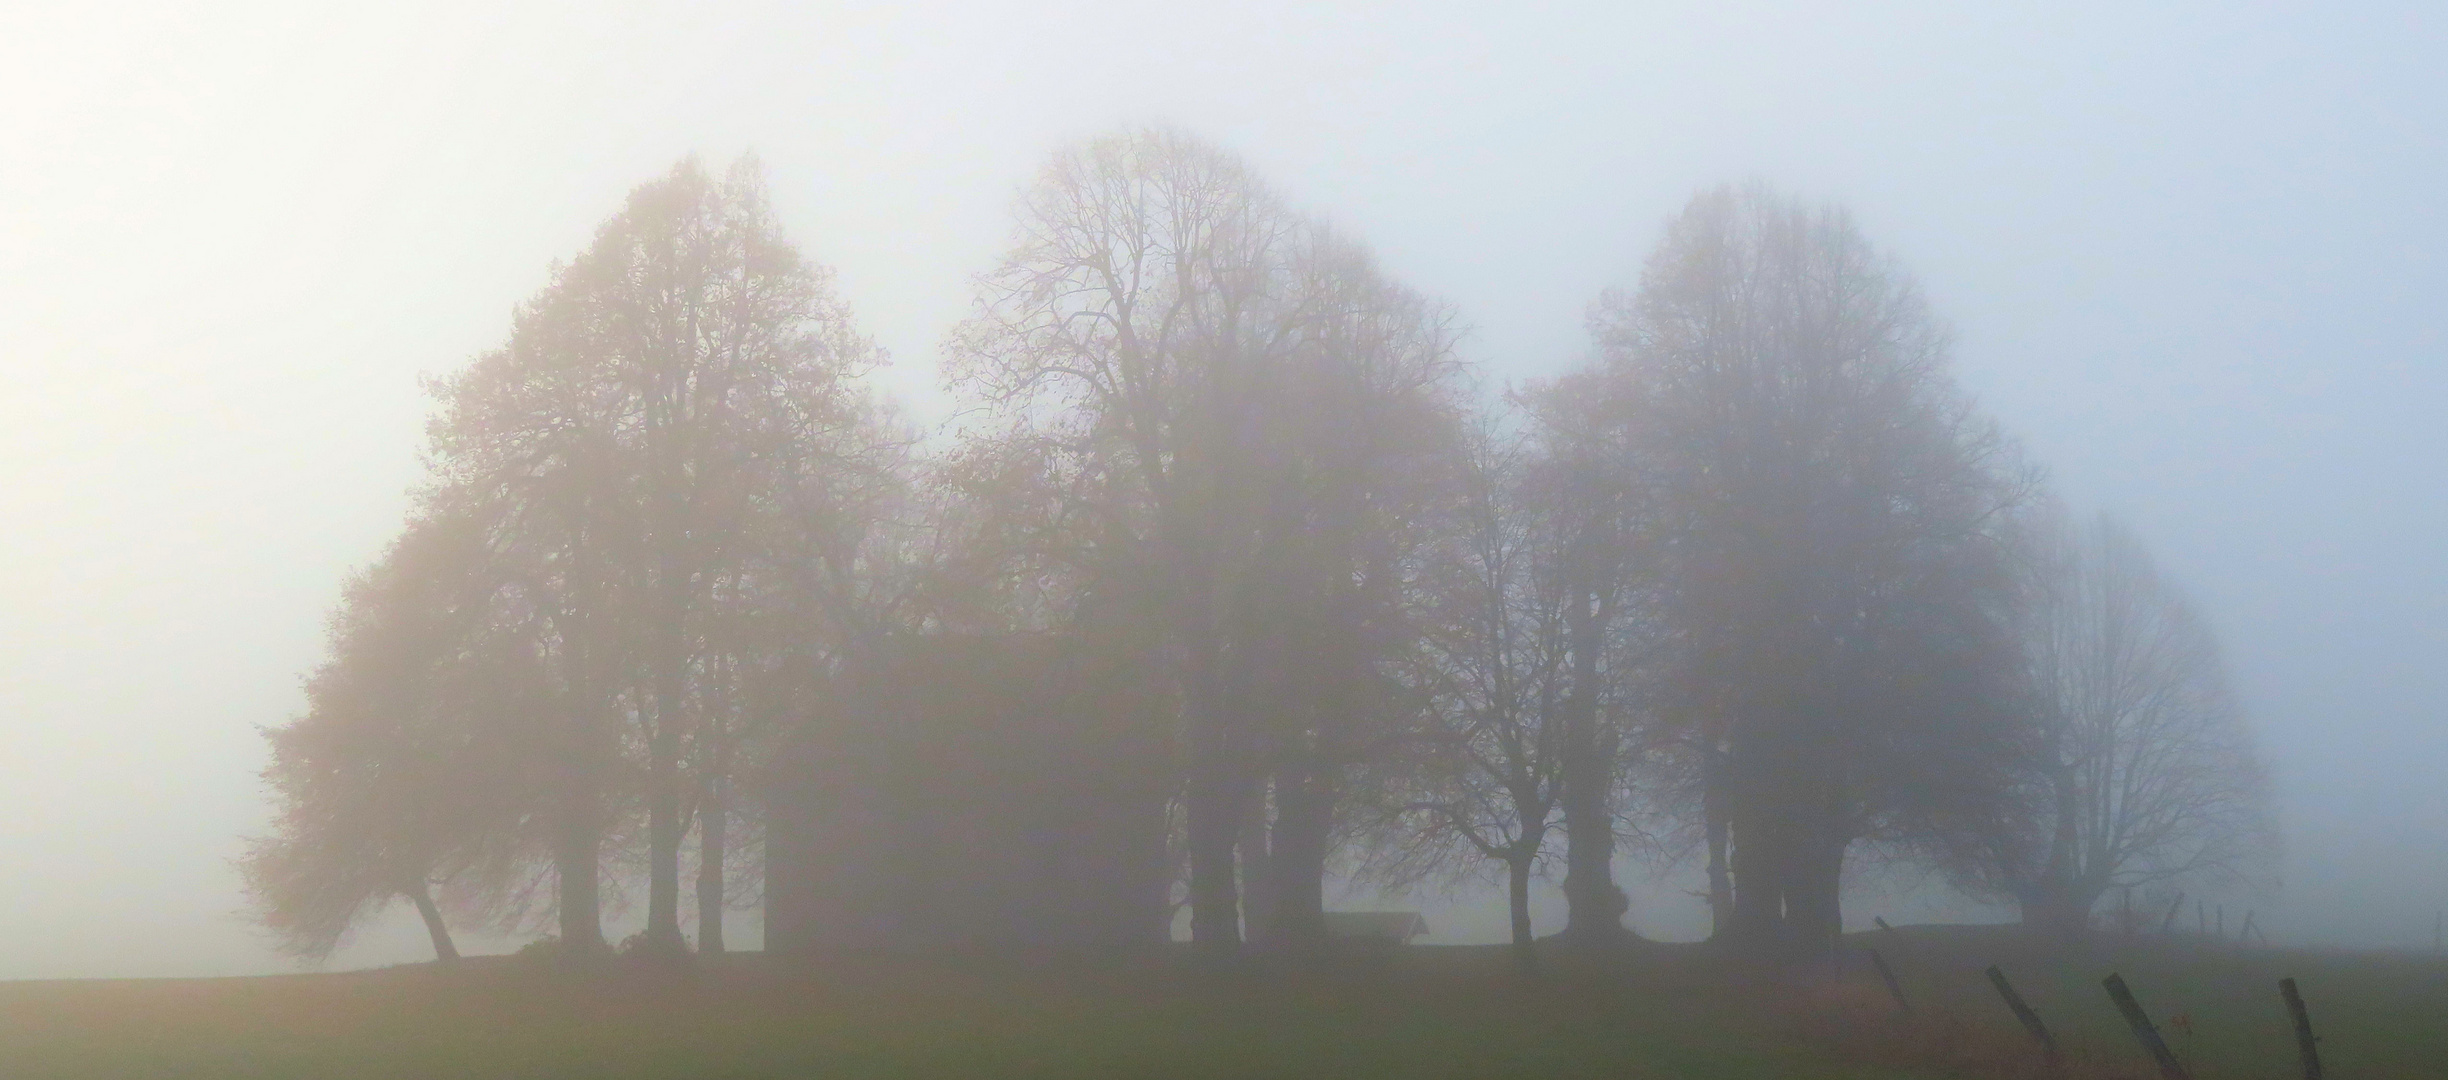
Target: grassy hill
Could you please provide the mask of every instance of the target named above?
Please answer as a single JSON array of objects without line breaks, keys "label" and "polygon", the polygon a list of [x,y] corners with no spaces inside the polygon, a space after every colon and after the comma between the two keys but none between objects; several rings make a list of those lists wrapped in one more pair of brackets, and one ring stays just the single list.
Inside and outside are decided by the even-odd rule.
[{"label": "grassy hill", "polygon": [[2189,1013],[2190,1034],[2170,1033],[2199,1078],[2295,1076],[2292,1045],[2274,984],[2281,972],[2300,978],[2335,1077],[2438,1077],[2448,1054],[2448,963],[2366,956],[2132,948],[2053,955],[2004,930],[1910,929],[1870,942],[1892,958],[1915,1012],[1901,1020],[1863,964],[1806,977],[1747,970],[1702,947],[1645,946],[1603,969],[1555,961],[1535,984],[1511,975],[1501,949],[1415,947],[1390,957],[1320,969],[1200,976],[1176,955],[1099,963],[1032,963],[1013,958],[837,956],[801,961],[738,955],[682,975],[625,969],[580,979],[507,957],[355,973],[234,979],[0,983],[0,1075],[11,1077],[577,1078],[870,1077],[1582,1077],[1801,1078],[2022,1075],[2034,1064],[2027,1044],[1978,972],[2001,962],[2094,1075],[2132,1075],[2130,1043],[2096,983],[2109,967],[2122,971],[2156,1016]]}]

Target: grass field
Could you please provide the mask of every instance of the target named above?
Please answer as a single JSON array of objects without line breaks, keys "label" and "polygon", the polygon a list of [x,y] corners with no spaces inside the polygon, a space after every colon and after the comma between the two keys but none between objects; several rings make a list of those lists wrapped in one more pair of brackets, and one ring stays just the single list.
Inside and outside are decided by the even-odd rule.
[{"label": "grass field", "polygon": [[2282,977],[2296,978],[2314,1026],[2327,1076],[2353,1078],[2448,1078],[2448,961],[2428,956],[2233,948],[2147,935],[2136,940],[2104,936],[2084,950],[2056,949],[2002,928],[1928,927],[1854,937],[1855,944],[1880,948],[1892,961],[1909,998],[1947,1020],[2019,1036],[2020,1031],[1981,971],[1996,963],[2071,1051],[2093,1058],[2130,1059],[2139,1054],[2133,1035],[2114,1009],[2100,983],[2109,972],[2121,973],[2180,1059],[2197,1078],[2293,1078],[2302,1076],[2291,1023],[2277,985]]},{"label": "grass field", "polygon": [[1804,981],[1741,970],[1701,947],[1646,947],[1604,970],[1555,964],[1534,984],[1510,975],[1501,949],[1415,947],[1387,960],[1312,971],[1199,976],[1174,956],[1103,964],[1033,964],[1009,959],[840,956],[793,963],[741,955],[682,976],[625,970],[582,979],[504,958],[343,974],[234,979],[0,983],[0,1077],[576,1078],[865,1077],[1583,1077],[1800,1078],[2022,1075],[2031,1054],[1979,970],[2000,961],[2078,1055],[2100,1059],[2089,1075],[2132,1075],[2130,1045],[2096,982],[2111,966],[2123,972],[2155,1016],[2189,1013],[2191,1034],[2169,1033],[2199,1078],[2296,1076],[2291,1038],[2274,984],[2281,973],[2300,978],[2334,1077],[2448,1076],[2448,963],[2362,956],[2133,950],[2051,958],[2003,931],[1910,930],[1868,942],[1891,956],[1916,1010],[1899,1021],[1875,979],[1860,971]]}]

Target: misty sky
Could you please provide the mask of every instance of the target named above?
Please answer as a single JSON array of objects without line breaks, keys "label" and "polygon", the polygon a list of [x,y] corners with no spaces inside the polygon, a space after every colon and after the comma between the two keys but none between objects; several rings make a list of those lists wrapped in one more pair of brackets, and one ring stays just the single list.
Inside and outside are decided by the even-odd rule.
[{"label": "misty sky", "polygon": [[[936,346],[1007,237],[1010,201],[1055,146],[1131,123],[1170,122],[1240,152],[1292,199],[1372,243],[1392,275],[1460,306],[1492,381],[1555,374],[1583,352],[1582,313],[1602,287],[1629,284],[1663,221],[1698,187],[1745,177],[1850,206],[1956,326],[1962,378],[2079,506],[2124,514],[2214,617],[2280,781],[2290,854],[2273,940],[2423,946],[2448,895],[2448,17],[2440,8],[2000,5],[1546,8],[1517,5],[1006,5],[634,4],[186,5],[30,2],[0,16],[0,758],[0,977],[261,972],[287,967],[244,922],[231,859],[265,817],[258,727],[293,714],[344,573],[376,555],[402,519],[428,404],[417,382],[504,340],[509,314],[633,187],[694,152],[716,165],[753,148],[791,231],[896,359],[881,380],[922,419],[941,419]],[[1634,926],[1681,937],[1704,925],[1697,901],[1654,886],[1635,890]],[[423,958],[415,932],[369,935],[340,964]],[[1443,919],[1444,940],[1502,935],[1500,917]]]}]

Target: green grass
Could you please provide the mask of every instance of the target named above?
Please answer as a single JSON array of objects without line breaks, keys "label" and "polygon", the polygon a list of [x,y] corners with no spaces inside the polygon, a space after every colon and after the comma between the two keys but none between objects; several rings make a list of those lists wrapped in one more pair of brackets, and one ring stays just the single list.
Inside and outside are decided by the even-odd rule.
[{"label": "green grass", "polygon": [[2146,934],[2132,940],[2106,934],[2080,949],[2059,949],[1999,928],[1927,927],[1855,936],[1853,944],[1877,947],[1890,958],[1910,999],[1943,1018],[2014,1034],[2021,1031],[1981,972],[1995,962],[2069,1049],[2093,1057],[2131,1058],[2140,1053],[2134,1036],[2114,1009],[2100,982],[2111,971],[2122,975],[2181,1060],[2197,1078],[2235,1080],[2301,1077],[2293,1030],[2277,984],[2284,977],[2296,978],[2318,1037],[2326,1075],[2356,1078],[2435,1078],[2448,1076],[2448,961],[2428,956],[2239,948]]},{"label": "green grass", "polygon": [[1913,1022],[1897,1023],[1867,976],[1798,980],[1745,971],[1703,948],[1645,947],[1603,971],[1553,962],[1549,978],[1528,984],[1509,973],[1502,950],[1415,947],[1389,959],[1318,971],[1201,976],[1176,957],[1057,965],[968,957],[727,958],[685,977],[621,970],[583,979],[507,959],[340,974],[235,979],[0,983],[0,1077],[574,1078],[873,1077],[1562,1077],[1819,1078],[2006,1074],[2028,1052],[1978,971],[1997,959],[2070,1042],[2130,1058],[2096,978],[2115,965],[2157,1015],[2191,1010],[2195,1035],[2175,1037],[2201,1079],[2292,1075],[2292,1052],[2274,984],[2280,969],[2300,977],[2337,1077],[2439,1077],[2448,1058],[2447,964],[2368,957],[2257,954],[2105,953],[2047,959],[2007,933],[1910,929],[1883,944],[1919,1005]]}]

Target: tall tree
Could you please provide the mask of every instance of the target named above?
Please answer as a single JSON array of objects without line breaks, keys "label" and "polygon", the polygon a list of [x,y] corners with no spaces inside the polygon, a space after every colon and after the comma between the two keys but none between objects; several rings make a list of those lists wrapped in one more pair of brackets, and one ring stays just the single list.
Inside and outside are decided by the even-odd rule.
[{"label": "tall tree", "polygon": [[872,407],[851,380],[881,356],[853,327],[824,270],[806,262],[782,235],[754,160],[742,160],[719,182],[691,160],[636,190],[578,258],[556,270],[551,284],[519,312],[510,342],[438,389],[448,408],[434,424],[434,502],[462,507],[494,532],[502,573],[538,611],[559,671],[566,715],[557,850],[564,940],[583,948],[601,944],[595,877],[611,806],[607,791],[626,719],[641,757],[647,834],[648,946],[668,953],[684,947],[678,926],[680,850],[687,825],[683,751],[698,740],[701,768],[729,768],[721,737],[698,738],[709,706],[738,697],[703,684],[745,670],[708,656],[703,645],[726,591],[783,579],[772,545],[790,534],[771,519],[785,515],[839,525],[849,506],[823,506],[830,471],[853,471],[878,432]]},{"label": "tall tree", "polygon": [[1873,250],[1842,211],[1800,204],[1755,187],[1702,193],[1669,225],[1635,293],[1609,295],[1595,319],[1603,370],[1629,404],[1649,457],[1672,579],[1664,613],[1683,651],[1679,715],[1707,718],[1716,734],[1688,742],[1720,754],[1709,779],[1725,788],[1735,940],[1812,951],[1829,948],[1841,926],[1836,890],[1847,850],[1858,838],[1911,836],[1994,792],[2012,744],[2007,708],[2014,654],[2003,623],[2011,604],[2001,512],[2019,499],[2025,483],[2006,446],[1955,388],[1947,371],[1947,337],[1903,271]]},{"label": "tall tree", "polygon": [[[1452,343],[1440,311],[1379,280],[1363,255],[1290,211],[1231,156],[1172,132],[1144,131],[1095,141],[1057,156],[1022,200],[1019,244],[980,283],[979,313],[954,338],[953,379],[974,404],[1003,422],[973,460],[1027,463],[1028,486],[1068,508],[1039,517],[1062,522],[1069,546],[1059,555],[1089,594],[1148,596],[1173,653],[1171,676],[1181,695],[1187,772],[1184,798],[1194,939],[1211,952],[1237,946],[1243,921],[1234,855],[1253,793],[1268,771],[1268,597],[1286,565],[1342,566],[1324,602],[1351,604],[1375,589],[1355,569],[1383,564],[1358,537],[1373,510],[1356,501],[1408,452],[1373,417],[1411,411],[1371,402],[1434,400]],[[1285,786],[1299,812],[1302,845],[1317,833],[1313,767]],[[1359,407],[1332,418],[1356,425],[1340,431],[1318,422],[1325,400]],[[1310,746],[1315,725],[1289,720],[1274,729]],[[1357,663],[1336,662],[1346,680]]]},{"label": "tall tree", "polygon": [[1420,557],[1452,486],[1460,425],[1452,378],[1456,368],[1450,318],[1441,307],[1383,279],[1364,251],[1314,225],[1294,279],[1309,313],[1271,407],[1282,435],[1262,501],[1266,524],[1247,627],[1241,632],[1259,676],[1260,750],[1272,813],[1265,840],[1265,933],[1277,944],[1298,949],[1324,938],[1324,883],[1352,770],[1391,745],[1406,700],[1392,692],[1390,669],[1416,632],[1406,614]]},{"label": "tall tree", "polygon": [[1561,724],[1562,815],[1567,836],[1565,892],[1568,905],[1567,938],[1600,946],[1624,938],[1628,898],[1612,877],[1618,817],[1615,795],[1624,776],[1621,754],[1630,719],[1626,691],[1649,617],[1656,567],[1646,548],[1644,510],[1647,500],[1637,422],[1627,411],[1621,389],[1599,374],[1580,371],[1534,391],[1529,398],[1540,435],[1541,453],[1525,477],[1529,499],[1543,509],[1550,545],[1548,572],[1561,607],[1565,663]]}]

